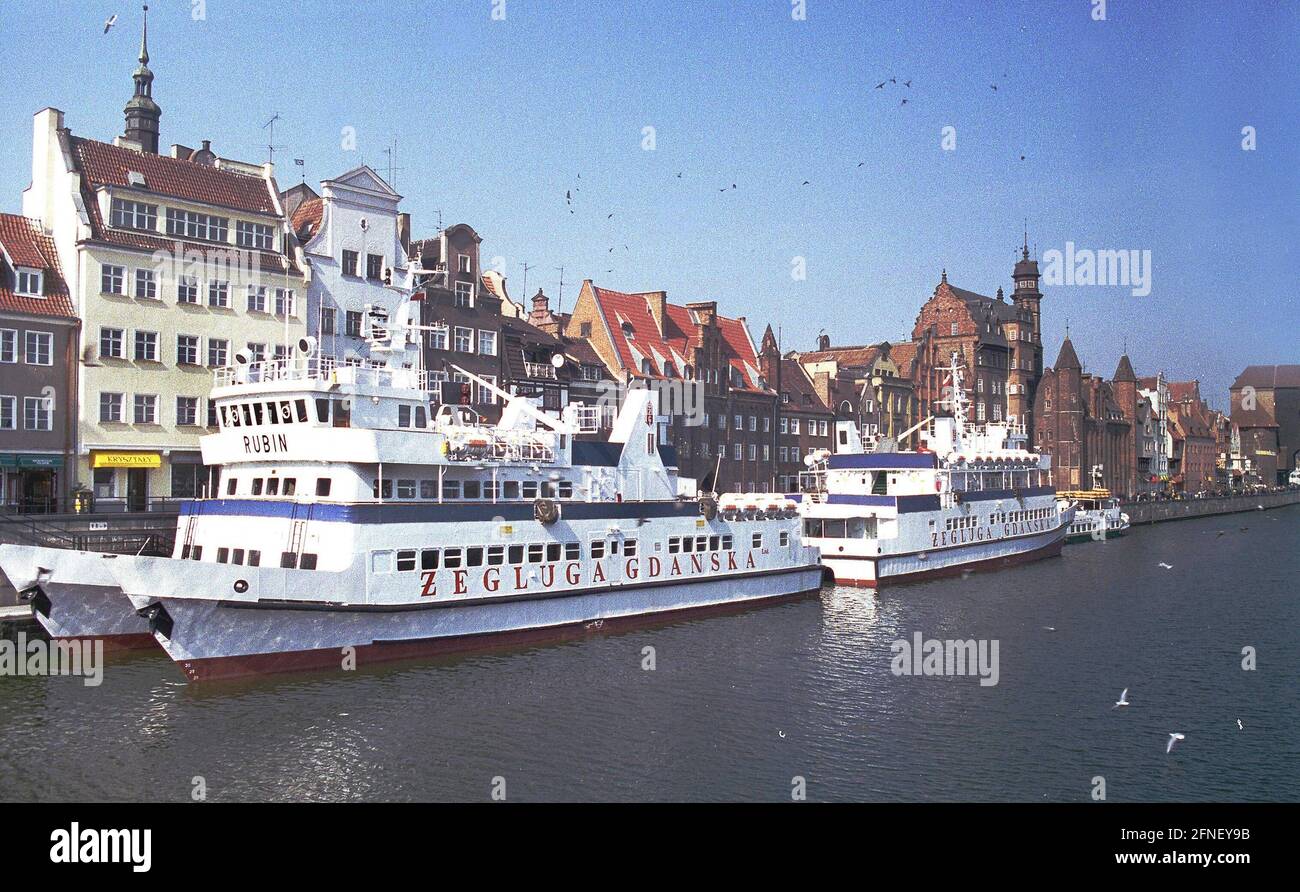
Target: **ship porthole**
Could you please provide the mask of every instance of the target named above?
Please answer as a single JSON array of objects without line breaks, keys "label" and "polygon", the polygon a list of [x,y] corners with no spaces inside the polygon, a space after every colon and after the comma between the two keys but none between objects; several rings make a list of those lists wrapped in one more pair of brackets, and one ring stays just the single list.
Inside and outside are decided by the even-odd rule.
[{"label": "ship porthole", "polygon": [[249,586],[247,581],[242,579],[234,581],[233,588],[236,593],[242,594],[248,591]]}]

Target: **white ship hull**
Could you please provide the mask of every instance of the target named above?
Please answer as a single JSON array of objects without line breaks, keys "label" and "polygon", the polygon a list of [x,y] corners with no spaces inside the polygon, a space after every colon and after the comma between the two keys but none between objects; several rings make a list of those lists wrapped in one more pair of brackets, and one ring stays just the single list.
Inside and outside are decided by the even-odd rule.
[{"label": "white ship hull", "polygon": [[0,567],[23,597],[32,604],[33,616],[53,639],[101,638],[109,649],[153,648],[156,643],[146,620],[139,616],[110,571],[111,560],[125,559],[114,555],[30,546],[0,545]]},{"label": "white ship hull", "polygon": [[158,641],[193,682],[275,672],[350,668],[425,655],[563,638],[677,618],[684,614],[743,607],[816,592],[821,586],[822,568],[815,564],[778,571],[711,577],[676,583],[654,582],[593,591],[502,599],[497,603],[350,606],[245,604],[196,598],[133,596],[139,608],[162,608],[155,623]]}]

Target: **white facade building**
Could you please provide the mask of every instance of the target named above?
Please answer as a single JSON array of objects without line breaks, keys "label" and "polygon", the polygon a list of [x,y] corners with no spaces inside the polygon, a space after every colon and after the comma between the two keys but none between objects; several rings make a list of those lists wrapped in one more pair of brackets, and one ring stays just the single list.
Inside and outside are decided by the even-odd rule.
[{"label": "white facade building", "polygon": [[307,309],[308,332],[317,338],[321,355],[341,365],[382,365],[381,357],[371,357],[369,345],[363,336],[363,319],[367,306],[383,308],[390,318],[412,291],[406,251],[402,244],[398,208],[401,198],[374,170],[364,165],[321,183],[321,196],[304,200],[293,212],[292,223],[311,269]]}]

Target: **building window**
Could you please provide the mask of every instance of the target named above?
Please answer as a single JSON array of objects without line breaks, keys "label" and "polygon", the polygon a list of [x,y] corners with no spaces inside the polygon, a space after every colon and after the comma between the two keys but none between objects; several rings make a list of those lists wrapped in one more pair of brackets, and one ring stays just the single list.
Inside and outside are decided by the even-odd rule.
[{"label": "building window", "polygon": [[138,230],[157,231],[157,205],[149,204],[125,199],[113,198],[111,206],[111,225],[116,228],[125,228]]},{"label": "building window", "polygon": [[459,281],[455,283],[455,306],[463,308],[468,308],[473,306],[473,285],[471,282]]},{"label": "building window", "polygon": [[93,485],[95,499],[107,499],[115,497],[115,471],[111,468],[99,468],[93,470]]},{"label": "building window", "polygon": [[372,280],[382,280],[383,276],[383,263],[384,259],[382,255],[367,254],[366,263],[366,278]]},{"label": "building window", "polygon": [[740,443],[735,443],[733,447],[733,454],[734,460],[740,461],[743,457],[743,445]]},{"label": "building window", "polygon": [[[494,405],[497,401],[497,396],[495,392],[488,387],[480,385],[474,382],[474,390],[473,403],[484,405]],[[496,377],[489,375],[480,375],[483,381],[494,386],[496,385]]]},{"label": "building window", "polygon": [[271,226],[262,224],[241,221],[237,221],[236,228],[236,241],[239,246],[264,250],[273,250],[273,231]]},{"label": "building window", "polygon": [[207,403],[206,424],[208,428],[214,429],[218,427],[218,416],[217,405],[214,400],[208,399]]},{"label": "building window", "polygon": [[22,424],[24,430],[55,430],[55,400],[48,397],[23,397],[22,404]]},{"label": "building window", "polygon": [[335,335],[335,330],[336,314],[334,308],[322,308],[320,312],[320,330],[322,335]]},{"label": "building window", "polygon": [[153,270],[145,269],[136,269],[135,274],[135,298],[157,300],[157,279]]},{"label": "building window", "polygon": [[19,268],[16,274],[16,294],[24,296],[42,296],[42,272],[32,269],[25,269]]},{"label": "building window", "polygon": [[208,345],[208,366],[214,368],[220,368],[227,366],[227,358],[229,346],[228,340],[224,339],[209,338]]},{"label": "building window", "polygon": [[444,323],[435,323],[432,328],[429,334],[429,344],[431,349],[442,350],[448,349],[448,345],[449,327]]},{"label": "building window", "polygon": [[135,361],[158,362],[158,333],[154,332],[137,330],[134,334],[134,349],[133,353]]},{"label": "building window", "polygon": [[0,430],[12,430],[16,429],[16,415],[17,397],[8,395],[0,395]]},{"label": "building window", "polygon": [[26,364],[35,365],[47,366],[52,365],[52,334],[48,332],[25,331],[24,357]]},{"label": "building window", "polygon": [[800,419],[796,417],[790,419],[790,435],[800,435]]},{"label": "building window", "polygon": [[483,355],[495,356],[497,354],[496,341],[496,333],[492,331],[479,330],[478,335],[478,343],[479,353]]},{"label": "building window", "polygon": [[756,432],[757,428],[756,421],[756,416],[750,415],[748,419],[748,428],[750,432]]},{"label": "building window", "polygon": [[111,422],[118,423],[123,422],[123,410],[124,396],[120,393],[105,392],[100,394],[99,405],[99,419],[101,423]]},{"label": "building window", "polygon": [[178,396],[176,400],[176,425],[181,426],[197,426],[198,410],[198,397]]},{"label": "building window", "polygon": [[101,293],[112,294],[120,295],[124,294],[125,267],[105,264],[101,266]]},{"label": "building window", "polygon": [[274,307],[274,314],[280,316],[294,316],[294,293],[291,289],[278,288],[275,290]]},{"label": "building window", "polygon": [[247,287],[247,309],[249,312],[266,313],[266,298],[267,290],[266,286],[258,286],[249,284]]},{"label": "building window", "polygon": [[346,311],[345,318],[345,335],[353,337],[360,337],[362,326],[362,313],[358,311]]},{"label": "building window", "polygon": [[473,329],[470,328],[457,326],[455,329],[454,349],[459,352],[473,352]]},{"label": "building window", "polygon": [[170,208],[167,211],[167,231],[170,235],[216,242],[227,242],[228,219],[201,213]]},{"label": "building window", "polygon": [[199,337],[186,335],[177,335],[177,364],[198,365]]},{"label": "building window", "polygon": [[581,322],[579,326],[580,337],[585,338],[591,337],[592,327],[590,322]]},{"label": "building window", "polygon": [[342,252],[342,274],[348,276],[359,276],[359,254],[355,251],[345,249]]},{"label": "building window", "polygon": [[158,396],[151,394],[135,394],[133,402],[133,423],[138,424],[146,424],[153,425],[158,423]]},{"label": "building window", "polygon": [[[193,498],[201,496],[207,480],[207,469],[202,463],[187,463],[173,462],[171,466],[172,475],[171,486],[171,497],[176,498]],[[256,551],[249,551],[249,565],[256,566],[260,561],[260,554]],[[237,549],[235,553],[238,557],[241,551]],[[254,555],[259,556],[255,560]]]},{"label": "building window", "polygon": [[955,337],[958,333],[958,323],[953,321],[950,325],[950,335]]},{"label": "building window", "polygon": [[738,414],[734,415],[734,427],[737,431],[743,430],[743,416]]},{"label": "building window", "polygon": [[198,304],[198,280],[192,277],[180,277],[177,281],[177,302],[183,304]]},{"label": "building window", "polygon": [[255,343],[251,342],[246,344],[248,354],[250,358],[250,363],[256,363],[263,362],[266,358],[266,345],[263,343]]},{"label": "building window", "polygon": [[220,280],[213,280],[209,282],[208,297],[209,306],[216,307],[230,307],[229,290],[229,285],[228,281]]},{"label": "building window", "polygon": [[100,358],[124,358],[124,329],[101,327],[99,343],[99,352]]}]

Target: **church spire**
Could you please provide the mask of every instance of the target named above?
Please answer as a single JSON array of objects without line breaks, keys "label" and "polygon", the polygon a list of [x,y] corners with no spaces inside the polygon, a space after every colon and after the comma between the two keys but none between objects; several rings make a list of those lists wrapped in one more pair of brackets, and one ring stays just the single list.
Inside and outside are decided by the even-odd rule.
[{"label": "church spire", "polygon": [[147,18],[148,6],[144,5],[144,20],[139,57],[139,66],[133,74],[134,94],[125,107],[125,139],[139,144],[143,152],[157,155],[159,143],[159,120],[162,112],[152,97],[153,72],[148,68],[149,55],[147,45]]}]

